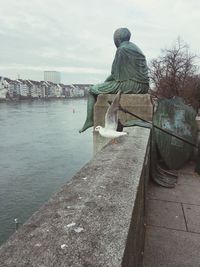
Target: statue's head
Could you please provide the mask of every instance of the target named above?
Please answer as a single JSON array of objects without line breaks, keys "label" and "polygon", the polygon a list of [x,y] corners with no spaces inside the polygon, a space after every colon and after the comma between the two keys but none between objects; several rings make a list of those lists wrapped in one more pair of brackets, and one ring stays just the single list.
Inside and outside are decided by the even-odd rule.
[{"label": "statue's head", "polygon": [[131,32],[126,28],[121,28],[117,29],[114,33],[114,42],[117,48],[118,47],[119,47],[121,43],[125,41],[129,41],[131,36]]}]

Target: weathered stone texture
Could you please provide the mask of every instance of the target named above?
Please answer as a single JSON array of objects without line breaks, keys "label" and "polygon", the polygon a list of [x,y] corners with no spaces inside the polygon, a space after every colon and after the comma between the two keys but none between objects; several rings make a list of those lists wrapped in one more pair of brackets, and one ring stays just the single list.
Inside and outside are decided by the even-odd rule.
[{"label": "weathered stone texture", "polygon": [[137,127],[129,128],[129,135],[118,139],[118,144],[109,144],[100,152],[73,177],[72,181],[66,185],[56,194],[17,231],[0,249],[0,266],[5,267],[95,267],[141,266],[142,262],[142,257],[144,229],[143,225],[144,219],[144,207],[145,181],[148,177],[146,170],[148,170],[148,156],[149,129],[145,129]]}]

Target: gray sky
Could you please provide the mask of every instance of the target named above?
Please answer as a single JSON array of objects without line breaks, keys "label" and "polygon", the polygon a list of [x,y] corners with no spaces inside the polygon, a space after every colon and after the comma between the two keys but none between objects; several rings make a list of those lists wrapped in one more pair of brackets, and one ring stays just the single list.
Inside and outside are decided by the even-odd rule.
[{"label": "gray sky", "polygon": [[192,52],[199,54],[200,46],[200,35],[198,30],[200,23],[200,0],[100,0],[5,0],[0,0],[0,76],[5,76],[14,79],[19,75],[23,79],[43,80],[43,70],[55,70],[61,72],[62,82],[67,84],[72,83],[96,83],[104,80],[110,73],[112,63],[116,49],[113,42],[113,33],[118,27],[128,27],[132,34],[131,41],[136,43],[142,50],[146,56],[148,62],[159,55],[162,48],[172,47],[171,46],[179,35],[183,41],[189,44]]}]

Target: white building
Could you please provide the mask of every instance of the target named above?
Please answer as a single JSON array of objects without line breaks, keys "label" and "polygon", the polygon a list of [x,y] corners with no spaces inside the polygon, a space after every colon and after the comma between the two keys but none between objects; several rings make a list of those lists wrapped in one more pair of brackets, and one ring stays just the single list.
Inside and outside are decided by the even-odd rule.
[{"label": "white building", "polygon": [[40,87],[40,82],[35,81],[31,80],[27,80],[26,82],[29,87],[29,94],[31,98],[35,98],[44,97],[44,94],[43,96],[42,91]]},{"label": "white building", "polygon": [[71,84],[70,86],[69,84],[70,97],[84,97],[84,90],[77,85]]},{"label": "white building", "polygon": [[56,88],[55,89],[55,93],[56,97],[60,98],[61,97],[63,96],[63,90],[61,85],[57,84]]},{"label": "white building", "polygon": [[6,99],[6,97],[8,90],[5,85],[5,82],[3,77],[0,77],[0,99]]},{"label": "white building", "polygon": [[60,72],[54,71],[44,71],[44,81],[48,81],[53,83],[58,84],[60,83]]},{"label": "white building", "polygon": [[19,91],[20,97],[25,97],[25,98],[29,96],[29,88],[27,84],[24,80],[20,79],[17,80],[17,81],[19,84]]}]

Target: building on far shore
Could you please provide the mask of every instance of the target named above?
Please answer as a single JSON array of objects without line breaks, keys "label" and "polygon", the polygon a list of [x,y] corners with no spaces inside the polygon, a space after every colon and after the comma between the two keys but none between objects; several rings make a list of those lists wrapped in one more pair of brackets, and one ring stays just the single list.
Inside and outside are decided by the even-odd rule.
[{"label": "building on far shore", "polygon": [[57,84],[59,84],[61,79],[60,76],[60,72],[54,71],[44,71],[44,81],[51,82]]},{"label": "building on far shore", "polygon": [[71,84],[67,85],[60,83],[55,83],[48,81],[44,81],[24,80],[22,79],[12,80],[8,78],[0,76],[0,100],[4,100],[8,99],[13,100],[32,99],[36,99],[65,98],[81,98],[87,96],[89,90],[90,84]]}]

